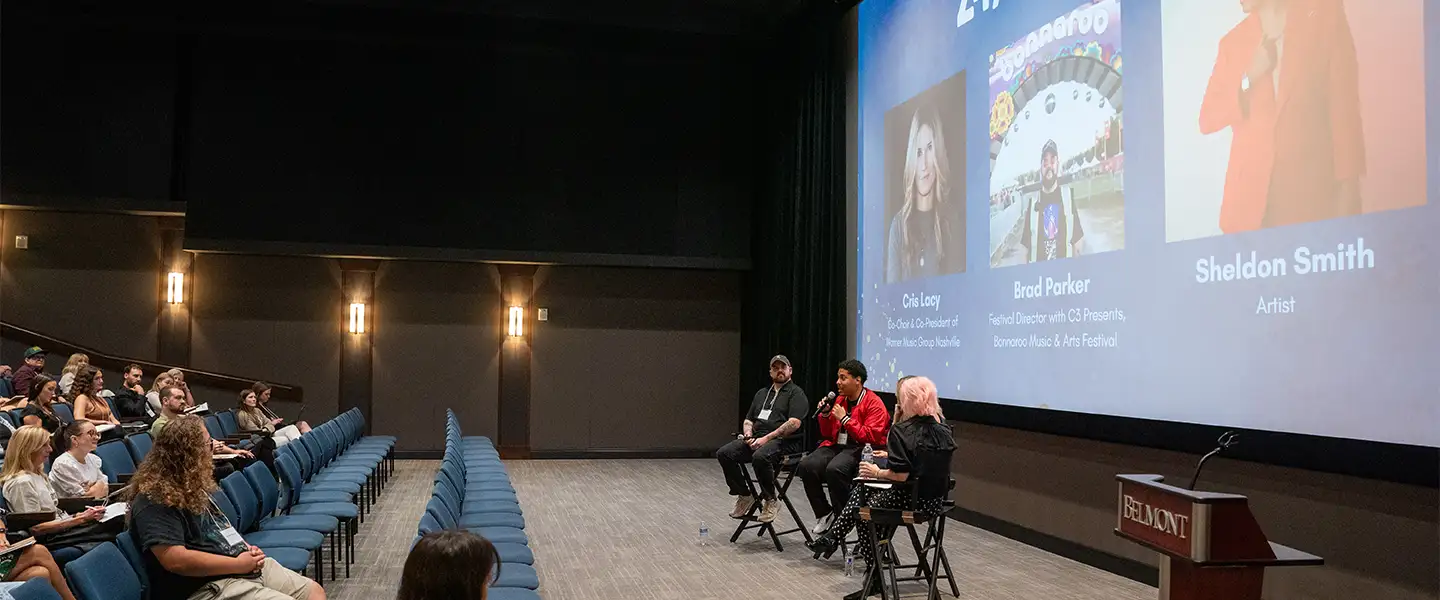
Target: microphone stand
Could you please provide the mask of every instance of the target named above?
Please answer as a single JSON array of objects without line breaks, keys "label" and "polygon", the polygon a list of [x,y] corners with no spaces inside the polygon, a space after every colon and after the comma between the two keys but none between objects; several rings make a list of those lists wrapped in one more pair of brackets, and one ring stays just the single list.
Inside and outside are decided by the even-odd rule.
[{"label": "microphone stand", "polygon": [[1195,469],[1191,480],[1187,489],[1193,491],[1198,480],[1199,475],[1207,462],[1213,457],[1219,454],[1237,442],[1238,436],[1235,431],[1227,431],[1218,438],[1216,448],[1202,457]]}]

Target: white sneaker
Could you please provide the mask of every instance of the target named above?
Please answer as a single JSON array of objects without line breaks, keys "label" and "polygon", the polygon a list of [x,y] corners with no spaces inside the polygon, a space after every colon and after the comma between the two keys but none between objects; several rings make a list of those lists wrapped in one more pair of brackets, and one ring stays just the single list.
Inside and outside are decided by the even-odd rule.
[{"label": "white sneaker", "polygon": [[746,495],[737,497],[736,503],[734,509],[730,515],[731,518],[739,519],[748,514],[755,502],[755,497]]},{"label": "white sneaker", "polygon": [[768,499],[763,501],[763,506],[760,514],[758,518],[761,523],[771,523],[777,517],[780,506],[778,499]]},{"label": "white sneaker", "polygon": [[832,524],[834,514],[833,512],[818,520],[816,524],[812,528],[812,533],[819,535],[827,532]]}]

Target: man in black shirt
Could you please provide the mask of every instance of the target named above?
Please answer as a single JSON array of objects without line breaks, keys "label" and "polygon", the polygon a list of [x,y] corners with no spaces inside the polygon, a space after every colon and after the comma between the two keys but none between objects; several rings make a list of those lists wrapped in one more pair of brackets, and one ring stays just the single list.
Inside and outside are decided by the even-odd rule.
[{"label": "man in black shirt", "polygon": [[1027,249],[1027,262],[1034,262],[1072,257],[1082,255],[1084,232],[1071,189],[1060,184],[1058,146],[1052,139],[1042,147],[1041,174],[1041,189],[1036,200],[1023,216],[1023,229],[1020,241]]},{"label": "man in black shirt", "polygon": [[749,512],[755,500],[740,469],[742,463],[752,461],[764,501],[759,521],[769,523],[777,516],[779,508],[775,490],[775,468],[783,455],[800,452],[802,447],[802,420],[808,413],[809,403],[802,389],[791,381],[792,368],[788,358],[781,354],[771,359],[770,374],[772,383],[757,392],[743,422],[741,437],[721,447],[716,454],[729,488],[729,494],[738,497],[731,518],[740,518]]}]

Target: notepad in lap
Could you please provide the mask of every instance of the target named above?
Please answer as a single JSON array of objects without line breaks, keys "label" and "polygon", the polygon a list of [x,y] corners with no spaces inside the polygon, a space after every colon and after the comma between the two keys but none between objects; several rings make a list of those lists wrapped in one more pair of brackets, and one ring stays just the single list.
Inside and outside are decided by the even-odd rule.
[{"label": "notepad in lap", "polygon": [[32,537],[10,544],[7,548],[0,550],[0,579],[4,578],[10,574],[17,562],[23,550],[35,544],[35,539]]},{"label": "notepad in lap", "polygon": [[106,511],[99,519],[100,522],[106,522],[114,518],[124,516],[128,510],[128,503],[124,502],[117,503],[113,503],[106,506]]}]

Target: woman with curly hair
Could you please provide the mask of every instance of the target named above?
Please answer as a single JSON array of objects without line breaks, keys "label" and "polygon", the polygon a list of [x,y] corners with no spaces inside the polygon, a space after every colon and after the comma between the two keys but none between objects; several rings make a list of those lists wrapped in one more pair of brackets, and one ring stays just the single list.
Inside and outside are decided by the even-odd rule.
[{"label": "woman with curly hair", "polygon": [[143,559],[154,598],[187,598],[192,600],[237,599],[277,600],[289,597],[298,600],[322,600],[325,596],[321,586],[267,558],[260,548],[247,544],[212,501],[210,494],[217,488],[213,479],[209,436],[199,416],[178,416],[166,425],[130,482],[133,497],[130,506],[131,531],[143,550]]},{"label": "woman with curly hair", "polygon": [[99,393],[103,387],[103,373],[98,369],[92,366],[86,366],[78,372],[68,394],[73,407],[73,412],[76,420],[87,420],[97,425],[103,425],[108,424],[119,425],[118,419],[114,416],[109,404]]}]

